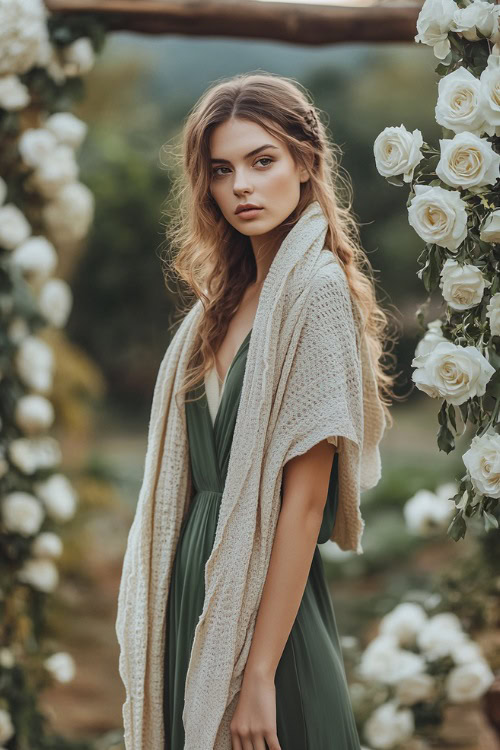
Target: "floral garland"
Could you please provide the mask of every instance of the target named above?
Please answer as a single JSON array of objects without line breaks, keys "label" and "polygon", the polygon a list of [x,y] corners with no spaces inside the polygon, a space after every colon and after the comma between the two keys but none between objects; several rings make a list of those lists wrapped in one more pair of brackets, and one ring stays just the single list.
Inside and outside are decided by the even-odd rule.
[{"label": "floral garland", "polygon": [[[416,41],[431,46],[440,62],[435,70],[440,76],[435,117],[444,130],[439,150],[425,143],[418,128],[411,133],[403,126],[385,128],[374,141],[374,153],[377,171],[395,186],[411,186],[407,204],[409,223],[426,244],[418,260],[421,269],[417,273],[430,295],[439,285],[446,307],[445,315],[424,325],[423,305],[417,312],[417,319],[424,333],[415,350],[412,378],[418,388],[433,398],[443,399],[439,413],[438,448],[448,453],[455,448],[455,436],[464,433],[468,422],[476,426],[476,433],[463,457],[466,471],[452,499],[455,512],[446,532],[456,541],[466,535],[467,519],[476,514],[483,518],[485,530],[499,528],[497,512],[500,496],[500,181],[500,6],[484,0],[426,0],[418,16]],[[457,417],[462,419],[462,430],[457,429]]]},{"label": "floral garland", "polygon": [[[87,126],[65,108],[80,91],[80,78],[93,68],[96,53],[104,41],[104,31],[92,17],[71,19],[49,14],[42,0],[0,0],[0,301],[0,544],[2,564],[0,571],[0,676],[3,690],[0,699],[0,746],[49,748],[55,746],[42,729],[44,720],[34,707],[37,692],[52,679],[67,683],[75,676],[75,665],[70,653],[48,649],[41,640],[40,609],[46,595],[56,589],[60,576],[55,562],[64,548],[56,527],[72,518],[78,505],[77,493],[68,478],[60,472],[61,452],[58,441],[47,433],[54,421],[54,409],[50,399],[56,363],[54,353],[40,334],[45,327],[64,328],[72,305],[71,289],[64,280],[53,275],[58,263],[58,251],[84,238],[93,219],[94,199],[89,189],[77,179],[79,172],[75,154],[86,134]],[[58,738],[58,748],[87,746]]]}]

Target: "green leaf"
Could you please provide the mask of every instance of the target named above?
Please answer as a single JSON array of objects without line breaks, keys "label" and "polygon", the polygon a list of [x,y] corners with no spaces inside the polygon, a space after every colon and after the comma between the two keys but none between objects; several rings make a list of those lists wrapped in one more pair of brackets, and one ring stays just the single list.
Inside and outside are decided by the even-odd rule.
[{"label": "green leaf", "polygon": [[437,65],[436,69],[435,67],[435,72],[441,76],[443,76],[449,73],[449,66],[451,62],[451,58],[450,56],[450,61],[447,63],[443,62]]},{"label": "green leaf", "polygon": [[466,530],[467,526],[465,521],[461,512],[460,512],[455,515],[447,530],[447,534],[455,541],[457,541],[461,538],[465,537]]},{"label": "green leaf", "polygon": [[395,186],[400,187],[404,186],[404,181],[402,177],[396,176],[389,176],[391,177],[386,177],[387,182]]},{"label": "green leaf", "polygon": [[448,409],[448,415],[449,421],[456,433],[456,422],[455,407],[453,404],[449,404]]},{"label": "green leaf", "polygon": [[483,511],[485,530],[487,533],[491,529],[499,529],[499,524],[498,519],[492,514],[484,510]]},{"label": "green leaf", "polygon": [[464,425],[466,425],[468,420],[469,410],[469,406],[468,402],[462,403],[464,404],[459,405],[459,407]]},{"label": "green leaf", "polygon": [[447,426],[442,426],[439,431],[437,439],[438,445],[439,450],[446,452],[448,455],[455,447],[455,441],[453,435]]},{"label": "green leaf", "polygon": [[447,426],[447,416],[446,412],[447,406],[447,402],[443,400],[440,410],[438,414],[438,421],[441,426]]}]

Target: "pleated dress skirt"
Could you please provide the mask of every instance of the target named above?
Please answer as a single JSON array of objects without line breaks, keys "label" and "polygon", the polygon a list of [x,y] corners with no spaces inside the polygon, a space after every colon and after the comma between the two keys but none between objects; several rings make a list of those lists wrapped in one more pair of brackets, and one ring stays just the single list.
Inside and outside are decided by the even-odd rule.
[{"label": "pleated dress skirt", "polygon": [[[204,598],[204,569],[214,543],[220,504],[224,488],[251,332],[242,343],[229,368],[217,413],[213,424],[203,383],[191,391],[189,398],[202,395],[200,399],[185,404],[193,488],[194,494],[182,525],[174,560],[167,604],[167,632],[165,650],[165,680],[164,703],[165,750],[197,750],[185,747],[183,720],[185,681],[195,629],[203,608]],[[304,593],[275,674],[277,733],[282,750],[360,750],[360,743],[350,700],[336,622],[319,549],[316,545]],[[330,538],[335,520],[338,501],[338,453],[335,452],[318,544],[325,542]]]}]

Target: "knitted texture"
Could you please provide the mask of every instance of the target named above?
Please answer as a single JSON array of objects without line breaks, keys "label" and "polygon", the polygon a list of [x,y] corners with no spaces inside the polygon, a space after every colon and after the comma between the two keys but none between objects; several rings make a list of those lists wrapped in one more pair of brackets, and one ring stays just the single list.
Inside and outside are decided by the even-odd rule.
[{"label": "knitted texture", "polygon": [[[272,548],[280,507],[280,491],[284,464],[322,440],[337,436],[339,459],[339,506],[331,539],[343,549],[362,553],[363,520],[360,511],[360,491],[375,486],[382,473],[378,446],[386,425],[366,342],[359,335],[359,314],[352,303],[345,273],[333,253],[324,244],[328,223],[317,200],[311,203],[283,241],[271,265],[262,288],[250,340],[227,473],[212,552],[205,566],[205,600],[195,631],[186,678],[184,709],[185,747],[194,750],[231,750],[230,722],[236,706]],[[166,607],[174,555],[191,494],[189,451],[183,400],[174,400],[196,342],[197,325],[204,309],[199,299],[180,324],[160,365],[153,396],[143,480],[123,562],[116,627],[120,647],[119,670],[127,692],[123,712],[126,750],[155,750],[166,748],[163,725],[164,670]]]}]

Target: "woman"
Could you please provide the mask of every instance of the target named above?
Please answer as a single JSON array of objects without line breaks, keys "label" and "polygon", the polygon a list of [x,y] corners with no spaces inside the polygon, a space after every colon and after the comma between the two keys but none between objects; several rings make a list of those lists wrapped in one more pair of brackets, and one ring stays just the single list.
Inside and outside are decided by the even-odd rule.
[{"label": "woman", "polygon": [[[128,544],[120,594],[117,630],[122,648],[120,670],[129,694],[124,710],[125,738],[134,749],[161,745],[167,750],[215,748],[222,750],[359,750],[360,746],[350,702],[334,613],[317,544],[331,539],[360,553],[363,524],[358,507],[359,489],[374,485],[380,476],[378,445],[389,417],[384,395],[391,395],[392,380],[379,363],[387,317],[376,302],[372,279],[360,267],[368,261],[356,242],[356,226],[348,208],[340,207],[336,192],[337,166],[319,115],[297,83],[279,76],[256,72],[217,83],[203,95],[185,124],[179,219],[170,236],[179,250],[172,266],[199,300],[184,318],[160,368],[153,404],[144,483]],[[163,683],[163,732],[157,716],[160,672]],[[163,522],[163,547],[155,564],[153,548]],[[140,673],[144,694],[131,686]],[[135,627],[125,620],[142,611]],[[161,439],[160,414],[164,413],[166,427]],[[164,616],[151,614],[164,603]]]}]

